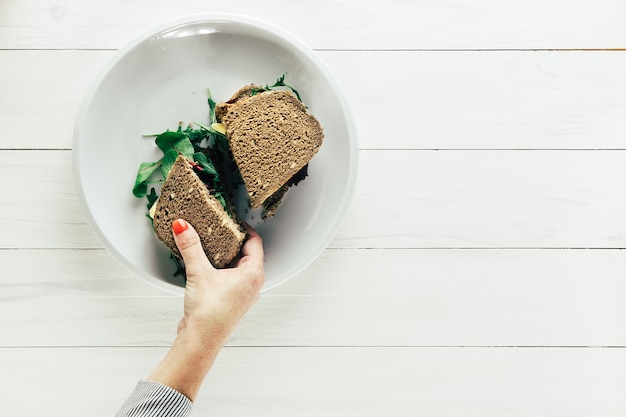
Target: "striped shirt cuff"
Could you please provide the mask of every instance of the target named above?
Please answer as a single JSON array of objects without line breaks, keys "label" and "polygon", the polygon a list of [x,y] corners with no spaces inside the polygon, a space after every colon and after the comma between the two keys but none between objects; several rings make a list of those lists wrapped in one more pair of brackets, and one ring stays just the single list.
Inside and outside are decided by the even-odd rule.
[{"label": "striped shirt cuff", "polygon": [[157,382],[141,380],[137,385],[120,410],[115,417],[185,417],[189,415],[192,408],[192,404],[191,400],[179,392],[168,386]]}]

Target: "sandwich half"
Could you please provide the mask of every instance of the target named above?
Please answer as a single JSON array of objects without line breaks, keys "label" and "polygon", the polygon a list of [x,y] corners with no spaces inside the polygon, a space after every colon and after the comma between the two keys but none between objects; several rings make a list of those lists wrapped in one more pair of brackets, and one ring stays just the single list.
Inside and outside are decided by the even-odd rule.
[{"label": "sandwich half", "polygon": [[217,121],[224,126],[234,160],[248,193],[251,208],[264,207],[266,216],[271,217],[274,213],[288,187],[295,184],[306,176],[308,164],[321,147],[324,136],[323,130],[318,120],[308,112],[305,105],[289,91],[269,90],[257,85],[249,85],[236,92],[229,101],[217,104],[215,111]]},{"label": "sandwich half", "polygon": [[160,195],[151,210],[151,216],[153,220],[153,227],[157,236],[178,259],[182,259],[175,242],[172,230],[172,222],[180,218],[184,219],[192,225],[198,233],[205,253],[213,265],[217,268],[224,268],[237,256],[245,239],[246,234],[238,223],[226,210],[222,203],[212,195],[208,187],[199,177],[194,170],[198,165],[182,155],[178,155],[162,187]]}]

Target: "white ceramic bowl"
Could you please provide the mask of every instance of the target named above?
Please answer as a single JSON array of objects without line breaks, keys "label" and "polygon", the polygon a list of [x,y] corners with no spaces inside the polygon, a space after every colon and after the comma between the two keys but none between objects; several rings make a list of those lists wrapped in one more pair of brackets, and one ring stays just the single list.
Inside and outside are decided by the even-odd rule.
[{"label": "white ceramic bowl", "polygon": [[101,73],[88,93],[77,119],[74,136],[73,155],[75,178],[79,194],[93,228],[107,248],[124,264],[142,278],[168,291],[182,294],[183,279],[172,276],[175,269],[167,250],[156,238],[146,218],[146,199],[136,199],[131,192],[139,164],[143,161],[157,161],[162,155],[152,139],[141,136],[176,128],[179,122],[208,122],[207,87],[216,101],[227,100],[238,88],[250,83],[271,84],[284,72],[287,82],[299,90],[303,101],[322,124],[325,134],[324,144],[310,163],[308,178],[290,190],[274,218],[261,222],[258,213],[239,212],[263,237],[265,250],[266,290],[296,275],[320,255],[335,234],[350,202],[356,182],[358,151],[357,136],[350,110],[338,84],[320,58],[304,44],[279,28],[252,18],[236,15],[195,15],[172,21],[155,28],[118,51]]}]

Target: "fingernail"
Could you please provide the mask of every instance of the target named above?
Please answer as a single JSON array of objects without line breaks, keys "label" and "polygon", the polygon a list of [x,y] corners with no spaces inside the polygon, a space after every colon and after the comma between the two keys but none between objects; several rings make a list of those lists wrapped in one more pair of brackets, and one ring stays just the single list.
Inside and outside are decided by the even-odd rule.
[{"label": "fingernail", "polygon": [[180,219],[178,219],[173,222],[172,227],[174,235],[178,235],[188,229],[188,223],[184,220]]}]

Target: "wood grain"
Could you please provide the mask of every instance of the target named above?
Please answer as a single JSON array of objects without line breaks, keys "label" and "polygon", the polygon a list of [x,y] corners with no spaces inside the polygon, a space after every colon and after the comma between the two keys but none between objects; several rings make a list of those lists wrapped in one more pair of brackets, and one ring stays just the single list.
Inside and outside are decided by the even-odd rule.
[{"label": "wood grain", "polygon": [[580,151],[363,151],[361,155],[362,170],[353,203],[339,232],[333,242],[334,247],[359,247],[430,248],[434,247],[551,248],[622,248],[625,244],[622,217],[626,210],[626,189],[621,171],[626,157],[625,152]]},{"label": "wood grain", "polygon": [[[287,283],[264,294],[229,342],[230,346],[595,346],[625,346],[626,308],[624,304],[626,257],[622,250],[367,250],[328,250],[307,270]],[[153,288],[123,268],[105,250],[0,250],[0,264],[11,265],[0,287],[0,328],[0,347],[33,346],[169,346],[182,310],[182,299]]]},{"label": "wood grain", "polygon": [[[484,348],[256,348],[224,348],[202,389],[194,407],[193,416],[347,416],[404,416],[422,414],[442,416],[499,417],[503,415],[528,416],[623,416],[626,412],[623,393],[626,389],[624,349]],[[12,393],[3,399],[3,409],[14,415],[50,415],[50,410],[63,410],[62,416],[111,416],[117,411],[140,377],[144,376],[165,353],[165,348],[95,348],[27,349],[22,348],[1,350],[0,367],[21,369],[20,373],[10,374],[3,372],[0,378],[0,390]],[[32,401],[32,393],[37,393],[37,401]]]},{"label": "wood grain", "polygon": [[22,51],[6,51],[0,51],[0,117],[5,133],[0,140],[0,147],[7,149],[70,149],[72,146],[74,126],[78,111],[91,84],[112,54],[110,51]]},{"label": "wood grain", "polygon": [[102,246],[91,230],[77,197],[72,172],[71,151],[5,151],[0,153],[0,190],[7,202],[3,207],[0,222],[4,230],[0,238],[0,248],[38,248],[69,247],[80,248]]},{"label": "wood grain", "polygon": [[0,258],[0,389],[4,415],[110,416],[116,412],[139,378],[144,378],[165,353],[174,336],[183,299],[162,292],[123,269],[92,232],[76,194],[70,158],[74,120],[89,85],[116,50],[157,23],[182,15],[203,12],[236,12],[258,17],[289,31],[315,49],[336,76],[351,105],[360,136],[361,167],[357,191],[347,217],[329,248],[300,275],[265,294],[232,336],[202,389],[193,416],[494,416],[614,417],[626,415],[626,305],[623,301],[626,290],[626,182],[626,3],[620,0],[543,1],[527,0],[462,2],[318,0],[304,2],[235,0],[218,4],[188,0],[50,0],[7,0],[0,2]]},{"label": "wood grain", "polygon": [[[361,152],[360,176],[355,195],[345,220],[330,247],[356,248],[626,248],[626,224],[621,220],[626,207],[626,151],[409,151],[379,150]],[[0,190],[8,200],[0,224],[4,231],[0,238],[1,248],[102,248],[89,226],[74,189],[70,151],[0,151]]]},{"label": "wood grain", "polygon": [[[319,51],[319,55],[335,74],[350,103],[359,131],[359,144],[362,149],[626,149],[626,82],[623,75],[626,71],[626,53],[603,51],[349,51]],[[68,149],[72,147],[74,121],[86,91],[107,61],[113,57],[114,51],[0,51],[0,116],[5,134],[0,137],[0,149]],[[411,117],[406,117],[403,109],[409,109]]]},{"label": "wood grain", "polygon": [[297,5],[279,0],[260,2],[241,0],[208,4],[190,0],[177,1],[113,0],[105,4],[96,0],[57,0],[42,4],[36,0],[4,1],[0,7],[0,48],[18,49],[27,48],[47,49],[106,48],[119,48],[131,38],[162,22],[181,16],[199,13],[226,12],[249,15],[283,27],[316,49],[518,49],[623,48],[626,41],[626,30],[623,20],[626,7],[620,0],[579,1],[563,3],[538,0],[515,0],[504,2],[489,0],[474,0],[470,3],[411,1],[365,1],[343,0],[339,1],[311,0]]},{"label": "wood grain", "polygon": [[395,51],[338,52],[320,52],[320,56],[331,66],[351,104],[359,132],[359,144],[362,149],[623,149],[626,145],[626,82],[623,75],[626,71],[626,53],[599,51]]}]

